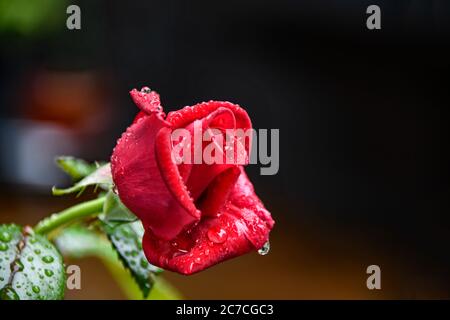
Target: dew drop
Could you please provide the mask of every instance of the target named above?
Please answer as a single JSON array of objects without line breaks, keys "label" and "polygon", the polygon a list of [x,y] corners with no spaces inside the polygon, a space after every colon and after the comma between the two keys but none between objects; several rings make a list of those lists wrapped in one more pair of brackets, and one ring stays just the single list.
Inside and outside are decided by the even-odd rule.
[{"label": "dew drop", "polygon": [[44,272],[47,277],[50,277],[54,275],[52,274],[54,274],[52,270],[46,269],[45,268]]},{"label": "dew drop", "polygon": [[151,89],[148,87],[144,87],[141,89],[141,93],[146,93],[147,94],[151,92]]},{"label": "dew drop", "polygon": [[35,259],[31,256],[30,256],[26,259],[30,262],[31,262]]},{"label": "dew drop", "polygon": [[258,250],[258,254],[259,254],[263,256],[268,254],[270,250],[270,242],[268,241]]},{"label": "dew drop", "polygon": [[40,292],[40,288],[37,286],[32,286],[32,291],[37,294],[38,293]]},{"label": "dew drop", "polygon": [[5,242],[9,242],[11,239],[11,235],[10,233],[6,231],[2,231],[1,233],[0,231],[0,241]]},{"label": "dew drop", "polygon": [[41,250],[40,249],[36,249],[34,250],[35,254],[39,255],[41,252]]},{"label": "dew drop", "polygon": [[6,286],[1,290],[0,291],[0,300],[20,300],[20,298],[15,290],[9,285],[7,286]]},{"label": "dew drop", "polygon": [[226,241],[228,237],[227,231],[219,227],[213,227],[209,229],[207,233],[209,240],[217,244],[218,244],[222,243]]},{"label": "dew drop", "polygon": [[44,256],[42,259],[42,261],[46,263],[50,263],[54,261],[54,258],[51,256]]},{"label": "dew drop", "polygon": [[140,266],[143,268],[147,268],[149,264],[148,261],[144,260],[146,259],[141,259],[140,262]]},{"label": "dew drop", "polygon": [[187,250],[179,249],[178,249],[173,253],[172,257],[175,258],[179,256],[181,256],[187,254],[188,252]]},{"label": "dew drop", "polygon": [[24,266],[21,260],[18,260],[16,263],[17,267],[17,271],[19,271],[19,272],[24,270]]},{"label": "dew drop", "polygon": [[8,250],[9,247],[8,246],[6,243],[1,242],[0,245],[0,251],[4,251]]}]

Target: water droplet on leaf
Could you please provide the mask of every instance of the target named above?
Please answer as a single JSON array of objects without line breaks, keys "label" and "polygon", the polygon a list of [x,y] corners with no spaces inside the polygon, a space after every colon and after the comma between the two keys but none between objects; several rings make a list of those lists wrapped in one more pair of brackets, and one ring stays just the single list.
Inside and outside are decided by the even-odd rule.
[{"label": "water droplet on leaf", "polygon": [[0,291],[0,300],[20,300],[20,298],[15,290],[9,285],[7,286],[6,286],[1,290]]},{"label": "water droplet on leaf", "polygon": [[51,256],[44,256],[42,259],[42,261],[46,263],[50,263],[54,261],[54,258]]},{"label": "water droplet on leaf", "polygon": [[44,271],[45,275],[49,277],[53,276],[53,274],[54,274],[52,270],[46,269]]},{"label": "water droplet on leaf", "polygon": [[19,260],[16,262],[17,270],[19,271],[23,271],[24,267],[23,262],[22,264],[21,260]]},{"label": "water droplet on leaf", "polygon": [[148,261],[144,260],[146,259],[141,259],[140,262],[140,266],[143,268],[147,268],[149,264]]},{"label": "water droplet on leaf", "polygon": [[9,242],[11,239],[11,234],[8,232],[6,231],[2,231],[4,232],[0,232],[0,241],[7,242]]}]

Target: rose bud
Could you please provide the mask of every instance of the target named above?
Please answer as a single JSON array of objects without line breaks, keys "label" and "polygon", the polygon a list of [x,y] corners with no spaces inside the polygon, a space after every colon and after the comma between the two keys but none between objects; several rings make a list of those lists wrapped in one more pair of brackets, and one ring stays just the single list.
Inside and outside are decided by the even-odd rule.
[{"label": "rose bud", "polygon": [[[240,129],[245,131],[252,128],[251,121],[244,109],[230,102],[210,101],[183,108],[165,115],[160,103],[159,94],[144,87],[140,92],[135,89],[130,92],[133,100],[140,110],[134,121],[118,141],[111,159],[112,173],[117,192],[122,202],[142,221],[145,231],[143,242],[143,249],[149,262],[157,266],[183,274],[191,274],[202,270],[220,262],[261,248],[268,242],[269,233],[275,223],[257,195],[242,166],[248,162],[250,150],[250,139],[233,139],[231,157],[227,158],[226,148],[219,143],[215,145],[216,151],[214,158],[232,161],[217,161],[213,163],[198,162],[195,158],[201,156],[211,142],[201,140],[200,144],[194,143],[196,128],[201,130],[201,135],[208,133],[212,141],[226,141],[226,131]],[[173,135],[180,128],[194,136],[183,149],[177,144],[186,142],[172,140]],[[175,148],[182,149],[186,161],[178,163],[174,154]]]}]

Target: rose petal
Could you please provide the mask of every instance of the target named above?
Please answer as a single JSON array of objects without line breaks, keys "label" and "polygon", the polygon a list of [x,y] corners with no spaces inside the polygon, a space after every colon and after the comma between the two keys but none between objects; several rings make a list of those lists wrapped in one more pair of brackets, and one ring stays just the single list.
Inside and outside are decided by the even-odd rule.
[{"label": "rose petal", "polygon": [[113,152],[111,162],[113,179],[122,202],[143,221],[146,227],[150,228],[155,235],[163,239],[171,239],[180,233],[182,229],[197,221],[199,217],[194,216],[182,206],[167,187],[161,175],[155,156],[155,146],[156,136],[160,129],[170,126],[158,114],[154,113],[148,116],[143,117],[129,127],[119,140]]},{"label": "rose petal", "polygon": [[181,176],[177,166],[173,161],[172,157],[171,132],[171,128],[166,127],[160,129],[156,137],[155,150],[157,162],[161,175],[168,189],[181,206],[197,220],[200,219],[200,213],[196,208],[192,199]]},{"label": "rose petal", "polygon": [[268,239],[269,232],[274,223],[270,215],[254,192],[253,188],[243,169],[234,187],[226,204],[222,206],[217,216],[204,218],[189,232],[184,232],[171,242],[161,241],[150,230],[146,230],[143,241],[144,252],[151,263],[162,268],[188,275],[212,266],[220,262],[243,254],[261,248]]},{"label": "rose petal", "polygon": [[156,112],[162,112],[162,106],[161,108],[160,98],[159,94],[154,91],[151,91],[149,88],[145,87],[139,91],[135,89],[131,90],[130,93],[132,99],[137,106],[145,113],[149,115]]},{"label": "rose petal", "polygon": [[[145,89],[140,91],[132,90],[130,94],[141,111],[118,142],[111,160],[113,178],[120,197],[124,204],[142,220],[145,230],[143,246],[146,255],[150,262],[160,267],[184,274],[195,273],[222,261],[262,247],[267,240],[274,223],[269,213],[256,195],[252,185],[240,164],[246,164],[251,144],[239,138],[234,141],[235,145],[244,146],[242,153],[246,156],[244,163],[235,162],[220,164],[182,164],[177,166],[172,159],[172,148],[171,134],[174,129],[185,128],[193,133],[194,124],[200,124],[202,131],[207,131],[212,133],[212,129],[219,129],[218,138],[228,129],[251,129],[251,122],[246,112],[237,105],[227,102],[213,101],[202,103],[170,113],[165,121],[158,94]],[[202,153],[208,143],[202,142]]]},{"label": "rose petal", "polygon": [[[202,194],[213,179],[224,171],[234,166],[234,163],[226,163],[226,157],[222,156],[223,164],[205,164],[202,156],[202,164],[191,164],[190,176],[186,183],[188,189],[195,200]],[[186,126],[186,128],[190,133],[192,138],[196,134],[194,131],[194,124],[197,120],[197,123],[201,129],[202,133],[211,128],[223,130],[230,129],[235,129],[236,121],[234,114],[231,110],[227,108],[219,107],[209,115],[201,119],[198,119]],[[192,150],[192,156],[191,163],[193,163],[195,150],[194,142],[191,140]],[[212,142],[204,142],[201,150],[199,151],[203,152],[205,146]],[[224,155],[225,153],[222,149],[221,153]],[[223,141],[225,144],[225,137],[223,137]],[[221,145],[216,149],[221,149]]]},{"label": "rose petal", "polygon": [[252,127],[250,119],[247,114],[245,110],[238,105],[229,102],[219,101],[208,101],[210,102],[205,102],[191,106],[187,106],[179,110],[175,111],[169,113],[166,120],[172,124],[174,128],[178,128],[185,127],[189,124],[196,120],[203,118],[207,116],[216,110],[221,107],[230,109],[236,117],[236,127],[241,128],[245,130]]}]

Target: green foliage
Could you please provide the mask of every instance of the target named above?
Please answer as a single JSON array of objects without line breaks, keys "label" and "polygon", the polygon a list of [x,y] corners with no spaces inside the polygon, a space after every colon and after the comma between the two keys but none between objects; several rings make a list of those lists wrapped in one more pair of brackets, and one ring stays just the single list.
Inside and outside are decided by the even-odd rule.
[{"label": "green foliage", "polygon": [[0,225],[0,299],[11,300],[49,300],[62,299],[64,295],[65,281],[65,271],[63,261],[61,255],[51,243],[43,236],[37,234],[33,234],[32,230],[27,228],[23,229],[19,226],[15,225]]},{"label": "green foliage", "polygon": [[133,222],[137,220],[137,217],[122,203],[117,195],[111,190],[107,193],[103,208],[103,213],[100,218],[101,218],[103,222],[110,226],[114,226],[123,223],[129,222]]},{"label": "green foliage", "polygon": [[84,160],[76,158],[69,156],[61,156],[56,159],[56,164],[65,172],[71,177],[74,182],[78,181],[93,173],[100,165],[96,163],[89,163]]},{"label": "green foliage", "polygon": [[[103,232],[95,229],[80,225],[75,225],[65,229],[59,234],[55,240],[55,244],[64,256],[77,259],[88,257],[95,257],[100,259],[109,271],[127,296],[131,299],[142,299],[144,293],[138,284],[132,270],[126,269],[117,252]],[[155,277],[161,270],[151,265],[148,270],[155,270],[151,276],[153,287],[147,297],[149,299],[180,299],[181,297],[177,290],[160,277]]]},{"label": "green foliage", "polygon": [[73,193],[81,193],[86,187],[94,185],[95,186],[99,186],[105,190],[109,190],[113,185],[111,173],[110,163],[103,165],[98,168],[90,174],[85,177],[74,185],[72,187],[59,189],[55,187],[52,189],[53,195],[65,195]]},{"label": "green foliage", "polygon": [[142,249],[142,243],[143,229],[140,220],[132,223],[125,223],[112,227],[105,225],[103,228],[108,236],[125,267],[130,271],[143,293],[144,297],[147,297],[154,283],[154,275],[163,271],[148,262]]},{"label": "green foliage", "polygon": [[[178,299],[181,295],[160,277],[155,277],[164,270],[149,264],[142,249],[143,228],[141,223],[136,217],[122,202],[114,191],[110,167],[109,163],[101,165],[88,163],[82,160],[71,157],[59,157],[57,163],[61,169],[70,175],[75,184],[71,187],[64,189],[53,188],[54,195],[62,195],[81,192],[88,186],[94,185],[103,188],[102,195],[92,200],[80,203],[43,219],[32,229],[28,227],[24,228],[17,225],[0,225],[0,299],[41,299],[46,300],[63,298],[65,289],[65,270],[60,251],[65,257],[78,258],[93,256],[102,260],[129,298],[134,299],[150,298],[155,299]],[[51,243],[48,239],[52,239],[57,247]]]},{"label": "green foliage", "polygon": [[65,9],[67,6],[67,0],[42,0],[38,1],[20,0],[0,0],[0,33],[9,32],[25,36],[29,36],[37,34],[46,33],[50,31],[57,31],[64,22],[66,15]]}]

